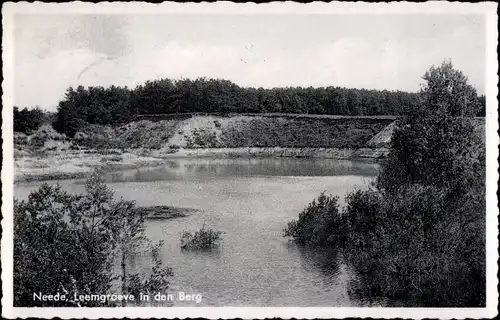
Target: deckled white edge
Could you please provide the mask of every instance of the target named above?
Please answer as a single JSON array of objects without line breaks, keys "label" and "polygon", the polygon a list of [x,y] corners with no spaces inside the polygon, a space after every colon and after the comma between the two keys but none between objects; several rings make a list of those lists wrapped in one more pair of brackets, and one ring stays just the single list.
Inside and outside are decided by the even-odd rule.
[{"label": "deckled white edge", "polygon": [[[1,246],[2,272],[2,316],[8,318],[24,318],[29,317],[50,318],[54,317],[67,318],[118,318],[125,317],[134,318],[149,317],[184,318],[188,317],[219,318],[333,318],[356,317],[391,318],[475,318],[493,318],[497,313],[498,294],[497,290],[498,230],[498,205],[496,196],[498,176],[498,113],[497,86],[498,82],[497,41],[497,4],[492,2],[472,3],[452,3],[440,1],[421,3],[363,3],[349,2],[313,3],[305,4],[290,2],[282,2],[258,5],[253,3],[237,4],[230,2],[204,3],[199,4],[187,3],[174,3],[152,4],[134,2],[130,3],[101,3],[97,4],[76,2],[59,4],[35,2],[6,3],[2,5],[3,48],[2,119],[3,156],[2,169],[2,224],[3,232]],[[487,18],[486,77],[487,115],[486,119],[487,207],[487,308],[333,308],[313,307],[309,308],[281,307],[190,307],[154,308],[12,308],[12,280],[13,248],[12,229],[13,184],[13,61],[13,16],[17,13],[58,13],[157,14],[161,13],[182,14],[190,13],[205,14],[394,14],[484,14]]]}]

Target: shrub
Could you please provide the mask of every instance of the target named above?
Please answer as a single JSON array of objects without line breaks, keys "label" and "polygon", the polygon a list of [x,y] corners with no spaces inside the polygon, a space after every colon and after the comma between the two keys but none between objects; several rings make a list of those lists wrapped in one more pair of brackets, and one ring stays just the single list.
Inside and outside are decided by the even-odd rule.
[{"label": "shrub", "polygon": [[339,211],[338,204],[338,197],[326,196],[323,192],[318,198],[313,200],[299,215],[299,219],[290,221],[283,231],[284,237],[292,237],[296,243],[306,245],[325,245],[335,243],[343,240],[345,227],[345,222]]},{"label": "shrub", "polygon": [[385,219],[382,216],[384,200],[380,194],[372,189],[367,191],[358,191],[352,192],[346,196],[346,206],[343,211],[343,215],[345,220],[345,227],[347,231],[348,245],[355,246],[359,248],[366,248],[374,246],[375,239],[380,238],[380,234],[384,231],[380,229],[379,223]]},{"label": "shrub", "polygon": [[[121,284],[121,293],[126,294],[131,286],[135,288],[140,284],[144,290],[158,291],[167,289],[169,284],[168,278],[172,275],[171,269],[162,266],[160,261],[154,261],[153,274],[148,278],[144,278],[140,275],[129,274],[127,267],[127,260],[146,240],[144,233],[144,216],[137,211],[133,202],[121,200],[114,200],[112,191],[107,188],[100,172],[94,171],[86,182],[86,193],[79,195],[73,195],[63,191],[61,187],[45,184],[30,194],[27,201],[14,201],[14,306],[18,307],[101,306],[109,305],[96,301],[73,301],[74,294],[109,294],[115,284]],[[33,292],[66,294],[67,301],[41,301],[33,300]]]},{"label": "shrub", "polygon": [[181,148],[177,145],[169,145],[168,149],[168,153],[175,153],[179,151],[180,149]]},{"label": "shrub", "polygon": [[[43,302],[33,300],[33,292],[71,294],[78,292],[82,293],[107,292],[110,288],[111,271],[108,262],[107,257],[112,248],[108,245],[109,235],[99,231],[90,232],[90,228],[83,226],[79,216],[81,212],[86,212],[88,209],[82,197],[68,194],[58,186],[54,187],[44,183],[38,190],[30,194],[28,201],[14,201],[14,306],[18,307],[33,306],[73,306],[72,302]],[[73,217],[69,222],[63,220],[66,215]]]},{"label": "shrub", "polygon": [[209,129],[205,128],[194,128],[192,131],[191,136],[187,135],[184,136],[186,140],[186,148],[214,148],[218,147],[217,134]]},{"label": "shrub", "polygon": [[381,194],[376,191],[355,192],[348,196],[348,205],[344,211],[349,228],[344,255],[360,279],[351,285],[351,292],[354,296],[382,300],[388,299],[404,301],[407,306],[457,307],[482,306],[484,302],[485,279],[484,264],[485,232],[484,228],[485,210],[481,193],[471,192],[458,199],[440,188],[413,184],[402,189],[396,194]]},{"label": "shrub", "polygon": [[159,251],[164,243],[162,239],[156,244],[149,243],[148,246],[152,256],[152,272],[147,278],[139,274],[133,274],[127,275],[127,281],[123,282],[124,285],[121,291],[127,292],[134,295],[134,297],[138,297],[141,293],[151,295],[156,294],[158,291],[167,289],[169,284],[168,279],[174,275],[172,268],[163,266],[163,262],[160,258]]},{"label": "shrub", "polygon": [[222,240],[221,235],[224,233],[220,231],[215,231],[209,228],[206,230],[204,225],[201,229],[193,233],[187,231],[183,231],[180,236],[181,244],[181,248],[186,249],[201,249],[210,248],[218,246],[221,240]]}]

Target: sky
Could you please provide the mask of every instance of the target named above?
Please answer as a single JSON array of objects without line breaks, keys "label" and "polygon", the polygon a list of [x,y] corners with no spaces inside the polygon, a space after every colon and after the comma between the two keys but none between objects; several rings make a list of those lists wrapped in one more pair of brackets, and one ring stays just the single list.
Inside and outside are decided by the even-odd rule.
[{"label": "sky", "polygon": [[241,86],[272,87],[300,86],[305,87],[337,86],[355,88],[417,91],[422,81],[421,77],[431,65],[438,65],[445,59],[451,58],[455,67],[463,71],[481,95],[485,89],[485,20],[483,16],[458,14],[451,15],[425,14],[402,15],[268,14],[263,15],[253,14],[146,14],[129,15],[47,14],[17,14],[14,20],[14,104],[21,107],[37,106],[54,111],[69,86],[108,86],[112,85],[133,87],[146,81],[162,78],[221,78],[230,80]]}]

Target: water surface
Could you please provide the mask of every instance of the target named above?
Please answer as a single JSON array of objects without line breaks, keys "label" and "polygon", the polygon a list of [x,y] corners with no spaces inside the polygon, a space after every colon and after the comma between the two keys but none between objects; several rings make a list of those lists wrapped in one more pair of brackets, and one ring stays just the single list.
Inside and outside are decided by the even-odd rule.
[{"label": "water surface", "polygon": [[[299,213],[308,203],[322,192],[339,196],[342,206],[344,195],[356,189],[366,189],[377,173],[378,165],[371,162],[363,162],[331,160],[289,159],[179,159],[167,161],[164,166],[112,173],[108,177],[109,185],[115,192],[116,196],[129,200],[135,200],[138,205],[166,205],[199,209],[200,211],[187,217],[163,221],[147,221],[147,236],[155,241],[164,240],[161,256],[165,264],[173,268],[174,274],[170,291],[176,298],[179,291],[203,295],[202,303],[174,301],[175,306],[355,306],[359,303],[351,299],[347,292],[348,285],[353,276],[335,249],[314,249],[297,246],[282,237],[282,230],[291,219],[296,219]],[[179,234],[184,230],[194,231],[204,226],[225,232],[221,247],[208,251],[187,251],[180,248]],[[30,191],[39,186],[41,182],[17,183],[14,191],[17,197],[26,198]],[[131,261],[133,268],[146,270],[151,265],[148,252],[137,256]],[[62,184],[70,192],[84,192],[83,180],[49,181]]]}]

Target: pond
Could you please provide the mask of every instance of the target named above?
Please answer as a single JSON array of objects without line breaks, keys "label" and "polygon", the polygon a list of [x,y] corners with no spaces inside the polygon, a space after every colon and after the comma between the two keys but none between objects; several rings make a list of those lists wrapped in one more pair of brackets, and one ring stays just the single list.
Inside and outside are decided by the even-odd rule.
[{"label": "pond", "polygon": [[[146,232],[148,237],[154,241],[164,240],[165,244],[161,251],[161,257],[165,265],[172,267],[174,272],[169,291],[177,298],[179,292],[202,295],[201,303],[174,301],[174,306],[359,306],[364,303],[350,297],[348,293],[349,282],[355,277],[335,249],[314,249],[297,246],[282,236],[282,230],[291,219],[296,219],[301,210],[322,192],[339,196],[340,204],[344,205],[344,195],[356,189],[366,189],[377,174],[379,166],[375,162],[278,158],[280,159],[185,159],[167,160],[164,166],[112,173],[108,177],[109,185],[115,192],[115,196],[134,201],[141,206],[164,205],[197,209],[198,211],[186,217],[169,220],[148,220]],[[187,251],[180,248],[180,233],[184,230],[193,231],[205,226],[224,232],[222,244],[219,248],[208,251]],[[18,198],[26,198],[30,191],[38,187],[41,182],[17,183],[14,191]],[[83,192],[84,186],[80,179],[48,182],[59,183],[70,192]],[[132,268],[141,269],[150,266],[150,257],[146,253],[133,258]]]}]

